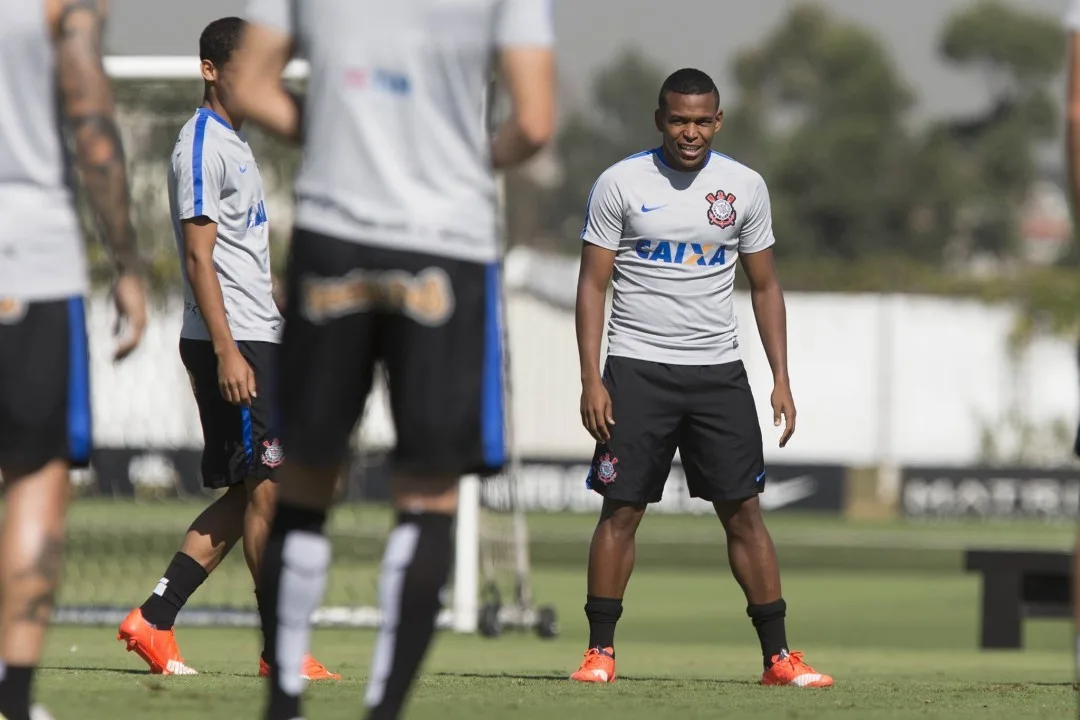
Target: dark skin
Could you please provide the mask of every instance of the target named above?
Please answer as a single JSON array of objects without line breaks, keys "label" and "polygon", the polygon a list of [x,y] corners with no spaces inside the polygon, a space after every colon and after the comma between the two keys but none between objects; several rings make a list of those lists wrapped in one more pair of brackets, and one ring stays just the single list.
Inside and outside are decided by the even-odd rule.
[{"label": "dark skin", "polygon": [[[611,427],[618,419],[600,372],[600,352],[604,323],[605,296],[618,253],[589,243],[583,244],[577,293],[576,320],[582,387],[580,411],[583,425],[597,442],[609,441]],[[784,417],[785,426],[778,445],[784,448],[794,432],[796,412],[791,392],[787,362],[786,312],[782,290],[776,272],[771,248],[751,254],[740,254],[740,261],[749,281],[755,317],[775,381],[771,399],[776,427]],[[730,568],[750,604],[766,604],[781,599],[781,584],[775,549],[762,517],[757,496],[746,499],[713,503],[715,512],[725,530]],[[636,531],[646,511],[646,505],[605,499],[589,552],[588,595],[607,598],[622,598],[634,566]],[[717,95],[685,95],[668,93],[665,105],[656,111],[655,120],[662,137],[662,153],[665,164],[678,172],[697,172],[707,161],[713,139],[723,123]]]}]

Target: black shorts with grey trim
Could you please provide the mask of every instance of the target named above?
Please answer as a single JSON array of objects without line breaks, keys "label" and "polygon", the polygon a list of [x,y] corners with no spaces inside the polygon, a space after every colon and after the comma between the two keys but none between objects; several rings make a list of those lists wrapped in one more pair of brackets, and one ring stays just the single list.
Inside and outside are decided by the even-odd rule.
[{"label": "black shorts with grey trim", "polygon": [[608,357],[603,380],[611,398],[614,423],[608,443],[597,443],[587,482],[588,487],[608,499],[637,504],[660,502],[677,448],[680,454],[690,495],[711,502],[742,500],[759,494],[765,487],[765,472],[761,434],[753,397],[742,361],[702,366],[664,364],[622,357]]}]

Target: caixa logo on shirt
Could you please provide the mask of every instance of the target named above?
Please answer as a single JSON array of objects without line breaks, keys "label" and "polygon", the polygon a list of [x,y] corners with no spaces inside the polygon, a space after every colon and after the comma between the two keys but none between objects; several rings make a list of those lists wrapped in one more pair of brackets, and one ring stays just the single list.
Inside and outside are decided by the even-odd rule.
[{"label": "caixa logo on shirt", "polygon": [[664,241],[639,240],[635,246],[635,253],[644,260],[665,263],[703,266],[724,265],[726,261],[726,248],[722,245]]},{"label": "caixa logo on shirt", "polygon": [[250,229],[267,223],[268,219],[265,207],[264,201],[260,201],[257,205],[252,206],[248,211],[247,227]]}]

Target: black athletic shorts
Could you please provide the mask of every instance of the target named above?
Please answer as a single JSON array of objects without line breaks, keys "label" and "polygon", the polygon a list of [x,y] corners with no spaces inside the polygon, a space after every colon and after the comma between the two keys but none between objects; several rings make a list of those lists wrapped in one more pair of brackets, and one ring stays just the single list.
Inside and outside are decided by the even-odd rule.
[{"label": "black athletic shorts", "polygon": [[0,297],[0,468],[11,475],[32,473],[53,460],[65,459],[74,467],[88,467],[92,448],[92,423],[89,380],[89,360],[84,303],[80,296],[68,299],[29,303]]},{"label": "black athletic shorts", "polygon": [[180,356],[189,376],[199,412],[204,441],[201,469],[203,486],[210,489],[225,488],[249,479],[256,480],[273,479],[275,469],[282,464],[284,457],[282,446],[272,421],[275,402],[277,345],[269,342],[238,341],[237,346],[254,373],[257,394],[249,407],[231,404],[221,394],[218,384],[217,358],[210,341],[180,339]]},{"label": "black athletic shorts", "polygon": [[603,380],[611,398],[614,423],[609,442],[597,445],[586,485],[606,498],[632,503],[660,502],[675,451],[679,450],[690,496],[712,502],[746,499],[764,490],[765,474],[761,433],[753,397],[742,361],[717,365],[695,366],[656,363],[622,357],[608,357]]},{"label": "black athletic shorts", "polygon": [[425,475],[492,474],[505,463],[503,376],[498,266],[358,244],[299,229],[291,242],[279,391],[283,441],[292,459],[309,467],[332,467],[342,463],[351,433],[365,407],[377,361],[381,361],[387,372],[397,443],[394,454],[394,469]]}]

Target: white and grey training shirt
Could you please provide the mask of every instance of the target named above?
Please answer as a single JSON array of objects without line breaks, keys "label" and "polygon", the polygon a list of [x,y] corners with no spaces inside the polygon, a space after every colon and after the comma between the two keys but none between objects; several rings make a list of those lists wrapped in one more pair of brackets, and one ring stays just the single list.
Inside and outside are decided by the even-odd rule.
[{"label": "white and grey training shirt", "polygon": [[738,254],[759,252],[774,245],[769,194],[763,178],[755,171],[715,151],[697,172],[683,172],[667,167],[659,149],[636,154],[610,167],[597,180],[589,198],[582,240],[617,252],[613,274],[613,303],[608,329],[609,355],[680,365],[714,365],[740,359],[732,294]]},{"label": "white and grey training shirt", "polygon": [[0,2],[0,219],[0,297],[28,301],[56,300],[84,294],[89,287],[84,244],[74,204],[68,160],[62,138],[60,110],[58,106],[57,65],[52,35],[47,23],[45,0],[15,0]]},{"label": "white and grey training shirt", "polygon": [[168,178],[170,210],[184,278],[185,308],[181,337],[198,340],[211,340],[197,305],[186,272],[181,221],[204,216],[217,224],[217,239],[213,255],[231,333],[236,341],[279,342],[282,318],[273,300],[268,221],[262,178],[248,143],[226,120],[208,108],[200,108],[181,130],[172,154]]},{"label": "white and grey training shirt", "polygon": [[554,41],[552,0],[399,0],[375,3],[347,0],[250,0],[246,19],[293,36],[311,71],[306,97],[303,157],[296,185],[298,227],[362,244],[427,253],[477,262],[493,262],[500,252],[496,234],[496,189],[485,119],[488,81],[496,49],[551,46]]}]

